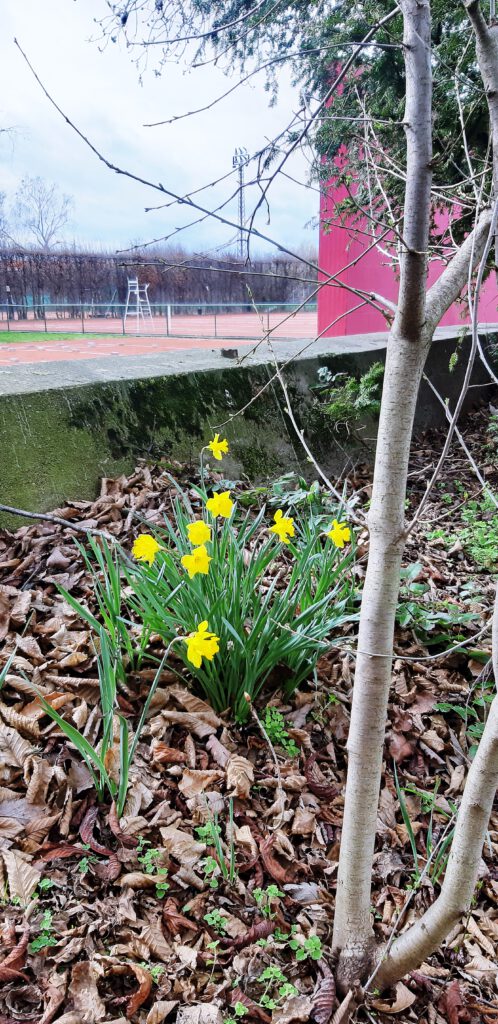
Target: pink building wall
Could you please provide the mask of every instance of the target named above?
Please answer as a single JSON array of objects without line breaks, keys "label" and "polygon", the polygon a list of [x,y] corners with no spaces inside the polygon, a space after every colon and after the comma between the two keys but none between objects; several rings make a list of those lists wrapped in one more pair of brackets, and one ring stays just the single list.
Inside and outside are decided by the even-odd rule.
[{"label": "pink building wall", "polygon": [[[386,331],[386,322],[381,314],[369,305],[348,313],[361,299],[345,289],[324,284],[318,295],[318,333],[324,336],[335,336],[381,332]],[[371,240],[364,234],[355,239],[344,227],[336,226],[325,232],[323,225],[327,218],[333,219],[331,199],[324,197],[321,204],[319,251],[319,264],[325,274],[338,273],[344,267],[365,252]],[[375,248],[369,251],[354,265],[339,276],[345,284],[371,292],[376,292],[396,303],[399,285],[394,272],[387,264],[387,259]],[[479,323],[498,323],[498,290],[495,271],[486,280],[481,293],[479,315]],[[444,326],[461,326],[469,322],[468,310],[464,302],[451,307],[440,323]],[[429,266],[428,287],[436,280],[443,268],[443,262],[433,261]],[[330,193],[338,202],[344,197],[345,191],[342,187]],[[334,324],[332,323],[342,314],[346,314]]]}]

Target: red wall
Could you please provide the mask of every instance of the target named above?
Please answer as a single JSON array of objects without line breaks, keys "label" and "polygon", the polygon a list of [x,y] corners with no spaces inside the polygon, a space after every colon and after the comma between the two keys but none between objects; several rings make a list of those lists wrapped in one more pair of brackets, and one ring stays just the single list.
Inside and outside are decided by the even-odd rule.
[{"label": "red wall", "polygon": [[[386,322],[381,314],[369,305],[348,313],[361,299],[344,289],[325,284],[318,293],[318,331],[321,336],[337,336],[386,331]],[[337,225],[325,231],[322,223],[329,217],[331,221],[333,206],[330,196],[339,202],[344,196],[346,190],[342,187],[333,191],[321,201],[319,252],[319,265],[326,274],[336,273],[364,253],[372,239],[366,235],[352,237],[346,229]],[[395,302],[397,298],[398,284],[395,273],[388,264],[388,260],[375,247],[365,254],[356,264],[339,275],[344,283],[357,288],[378,293]],[[479,314],[479,323],[498,323],[498,289],[494,271],[487,280],[481,292]],[[463,302],[453,305],[441,321],[442,325],[462,325],[469,322],[467,304]],[[428,286],[436,280],[443,268],[442,261],[434,261],[429,265]],[[345,313],[337,323],[331,323]]]}]

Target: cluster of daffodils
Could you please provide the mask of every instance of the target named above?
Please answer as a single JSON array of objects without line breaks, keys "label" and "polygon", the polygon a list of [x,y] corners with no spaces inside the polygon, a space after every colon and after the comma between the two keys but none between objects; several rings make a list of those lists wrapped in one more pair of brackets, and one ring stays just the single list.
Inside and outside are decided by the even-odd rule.
[{"label": "cluster of daffodils", "polygon": [[[189,523],[187,527],[187,535],[192,551],[181,558],[181,563],[191,580],[197,575],[208,575],[212,557],[205,546],[213,541],[213,527],[203,518]],[[196,668],[200,668],[203,658],[211,662],[219,649],[219,637],[209,631],[207,619],[199,624],[196,631],[183,638],[187,646],[187,658]],[[134,542],[132,551],[135,558],[152,566],[159,551],[164,549],[152,535],[142,534]],[[234,503],[228,491],[218,492],[206,501],[206,510],[213,520],[220,518],[229,519],[232,514]],[[289,545],[295,534],[294,518],[284,515],[283,510],[279,509],[274,513],[274,523],[269,528],[269,532],[277,536],[282,544]],[[351,538],[351,532],[347,524],[334,520],[325,534],[336,548],[342,549]],[[228,454],[229,448],[227,439],[221,439],[217,432],[213,439],[203,450],[209,450],[217,461],[221,461],[224,454]]]}]

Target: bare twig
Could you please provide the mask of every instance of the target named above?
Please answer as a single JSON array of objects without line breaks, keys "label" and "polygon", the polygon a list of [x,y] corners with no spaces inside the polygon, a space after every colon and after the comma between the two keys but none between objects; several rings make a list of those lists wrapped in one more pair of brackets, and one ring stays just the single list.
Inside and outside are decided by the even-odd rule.
[{"label": "bare twig", "polygon": [[0,511],[25,518],[46,521],[64,528],[87,534],[103,537],[107,540],[116,540],[113,536],[105,531],[85,526],[68,521],[48,513],[38,513],[17,508],[2,504],[0,504]]}]

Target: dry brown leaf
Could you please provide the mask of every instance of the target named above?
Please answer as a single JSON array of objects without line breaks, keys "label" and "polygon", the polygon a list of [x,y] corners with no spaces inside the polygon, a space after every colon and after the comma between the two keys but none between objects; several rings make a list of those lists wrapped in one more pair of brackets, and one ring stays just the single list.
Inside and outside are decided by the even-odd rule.
[{"label": "dry brown leaf", "polygon": [[0,964],[0,982],[8,982],[19,977],[28,980],[27,976],[22,973],[22,969],[25,965],[28,941],[29,939],[29,926],[26,927],[22,936],[17,944]]},{"label": "dry brown leaf", "polygon": [[172,748],[162,741],[158,740],[154,740],[151,746],[151,753],[153,761],[160,764],[180,764],[185,763],[186,759],[185,753],[177,748]]},{"label": "dry brown leaf", "polygon": [[434,729],[430,729],[423,733],[420,738],[431,750],[439,754],[445,750],[445,743]]},{"label": "dry brown leaf", "polygon": [[171,963],[173,952],[172,948],[165,938],[161,929],[158,925],[151,925],[147,924],[143,926],[140,936],[141,940],[145,943],[154,957],[165,963]]},{"label": "dry brown leaf", "polygon": [[162,1024],[165,1020],[178,1004],[178,1000],[157,1000],[149,1012],[146,1020],[146,1024]]},{"label": "dry brown leaf", "polygon": [[40,738],[40,731],[37,723],[26,716],[17,712],[12,708],[4,704],[0,703],[0,715],[6,724],[16,730],[22,735],[38,741]]},{"label": "dry brown leaf", "polygon": [[240,755],[233,754],[227,763],[226,768],[226,779],[227,789],[231,795],[244,800],[248,799],[251,786],[254,781],[254,768],[251,762],[246,758]]},{"label": "dry brown leaf", "polygon": [[464,1008],[464,1002],[459,983],[456,979],[448,987],[444,992],[442,997],[439,1001],[438,1008],[444,1014],[449,1024],[460,1024],[461,1019],[460,1010]]},{"label": "dry brown leaf", "polygon": [[30,757],[24,765],[24,780],[27,785],[26,799],[29,804],[44,805],[50,782],[55,771],[48,762],[38,757]]},{"label": "dry brown leaf", "polygon": [[10,898],[17,898],[23,907],[27,905],[39,882],[41,874],[30,862],[30,857],[12,849],[2,849],[1,854],[6,868]]},{"label": "dry brown leaf", "polygon": [[15,601],[11,611],[11,621],[16,626],[20,626],[24,625],[30,610],[33,596],[31,590],[24,590],[26,591],[21,591]]},{"label": "dry brown leaf", "polygon": [[295,811],[291,829],[292,834],[301,835],[311,835],[315,832],[316,818],[315,813],[305,808],[298,807]]},{"label": "dry brown leaf", "polygon": [[[188,732],[192,732],[199,738],[211,735],[217,730],[222,723],[212,711],[211,715],[205,714],[195,714],[186,712],[166,711],[162,711],[157,717],[151,721],[150,729],[153,734],[158,730],[162,736],[164,732],[164,723],[169,724],[176,724],[183,728]],[[213,716],[217,723],[213,724]]]},{"label": "dry brown leaf", "polygon": [[45,662],[45,658],[35,638],[29,634],[23,636],[17,635],[16,638],[16,645],[27,657],[30,661],[36,664],[41,664]]},{"label": "dry brown leaf", "polygon": [[336,1001],[336,987],[334,975],[328,967],[324,966],[322,972],[317,981],[313,995],[312,1006],[310,1016],[314,1024],[329,1024]]},{"label": "dry brown leaf", "polygon": [[404,1012],[407,1009],[415,1002],[416,996],[401,981],[396,986],[395,1001],[392,1003],[379,999],[374,999],[371,1004],[375,1009],[387,1014],[395,1014]]},{"label": "dry brown leaf", "polygon": [[154,874],[149,875],[142,872],[137,871],[123,874],[118,880],[118,885],[136,890],[145,889],[153,889],[157,883],[157,878]]},{"label": "dry brown leaf", "polygon": [[293,1022],[309,1022],[311,1011],[313,1006],[311,998],[302,994],[289,999],[280,1007],[273,1011],[272,1016],[272,1024],[293,1024]]},{"label": "dry brown leaf", "polygon": [[186,767],[183,772],[178,787],[186,799],[190,799],[201,793],[204,793],[206,789],[210,789],[217,786],[224,774],[218,770],[194,770]]},{"label": "dry brown leaf", "polygon": [[126,1018],[130,1019],[144,1003],[149,996],[152,986],[152,977],[149,971],[144,967],[131,961],[126,964],[120,964],[112,965],[109,971],[110,975],[125,975],[131,972],[134,974],[138,983],[138,989],[129,996],[126,1001]]},{"label": "dry brown leaf", "polygon": [[215,761],[222,768],[224,769],[231,755],[229,750],[221,743],[215,735],[211,735],[206,743],[206,747]]},{"label": "dry brown leaf", "polygon": [[68,993],[72,1000],[76,1011],[80,1014],[83,1021],[92,1024],[103,1019],[106,1015],[105,1006],[98,992],[97,981],[104,971],[101,967],[90,961],[82,961],[73,965]]},{"label": "dry brown leaf", "polygon": [[9,630],[10,618],[10,601],[7,595],[2,588],[0,591],[0,640],[5,639]]},{"label": "dry brown leaf", "polygon": [[236,849],[241,849],[244,853],[248,861],[255,860],[258,856],[258,847],[249,825],[243,825],[241,828],[234,824],[234,837]]},{"label": "dry brown leaf", "polygon": [[164,925],[168,932],[173,935],[180,934],[182,930],[189,930],[198,931],[199,927],[194,921],[189,919],[179,912],[178,905],[176,901],[172,898],[168,898],[164,904],[162,916]]},{"label": "dry brown leaf", "polygon": [[497,963],[489,960],[483,956],[478,955],[473,957],[465,967],[465,971],[479,982],[485,981],[498,985],[498,967]]},{"label": "dry brown leaf", "polygon": [[346,995],[332,1018],[331,1024],[348,1024],[349,1021],[354,1008],[353,993],[351,989]]},{"label": "dry brown leaf", "polygon": [[486,953],[493,959],[496,955],[496,950],[494,944],[484,935],[479,926],[473,917],[470,917],[467,922],[467,929],[484,951]]},{"label": "dry brown leaf", "polygon": [[194,1005],[183,1005],[179,1009],[175,1024],[223,1024],[223,1017],[219,1007],[209,1003],[203,1003]]},{"label": "dry brown leaf", "polygon": [[168,695],[173,697],[179,705],[189,713],[205,715],[210,717],[213,725],[217,728],[223,725],[221,721],[213,710],[210,704],[197,697],[185,688],[178,686],[170,686],[167,690]]},{"label": "dry brown leaf", "polygon": [[22,767],[26,759],[34,753],[35,749],[28,741],[22,738],[17,730],[9,727],[0,722],[0,765],[7,765],[17,767]]},{"label": "dry brown leaf", "polygon": [[191,834],[182,831],[173,826],[168,826],[160,829],[163,845],[168,854],[176,860],[183,866],[192,866],[197,863],[206,850],[205,844],[196,841]]}]

